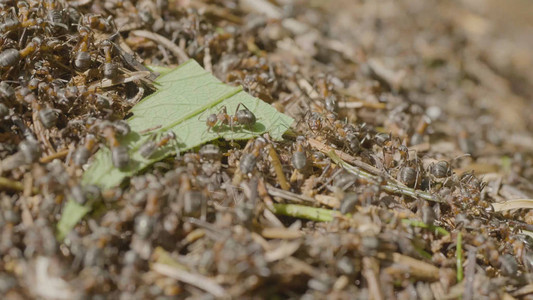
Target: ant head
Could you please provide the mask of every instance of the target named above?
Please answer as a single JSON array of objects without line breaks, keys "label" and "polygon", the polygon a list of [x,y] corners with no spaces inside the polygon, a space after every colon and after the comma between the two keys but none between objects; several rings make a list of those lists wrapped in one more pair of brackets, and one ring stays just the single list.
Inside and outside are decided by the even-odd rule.
[{"label": "ant head", "polygon": [[175,139],[177,138],[176,134],[172,131],[168,131],[170,132],[167,132],[167,137],[171,139]]},{"label": "ant head", "polygon": [[218,119],[216,114],[211,114],[207,117],[206,121],[206,125],[209,127],[214,127],[216,124]]}]

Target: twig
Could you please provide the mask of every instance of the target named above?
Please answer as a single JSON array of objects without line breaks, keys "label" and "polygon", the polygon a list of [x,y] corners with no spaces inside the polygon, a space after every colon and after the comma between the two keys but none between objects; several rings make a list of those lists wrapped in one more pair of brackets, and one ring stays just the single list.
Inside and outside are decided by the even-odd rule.
[{"label": "twig", "polygon": [[269,145],[269,154],[276,174],[276,178],[277,178],[280,185],[283,190],[287,191],[291,188],[285,177],[279,157],[275,149],[272,145]]},{"label": "twig", "polygon": [[203,276],[199,274],[195,274],[173,267],[160,263],[154,263],[151,268],[156,272],[175,279],[191,285],[210,293],[211,294],[216,297],[222,298],[223,297],[228,297],[228,295],[224,288],[217,283],[213,280],[207,277]]},{"label": "twig", "polygon": [[147,80],[150,75],[151,75],[150,71],[137,71],[133,72],[129,72],[119,76],[116,80],[107,79],[103,79],[100,81],[96,81],[88,87],[88,91],[94,92],[99,89],[106,88],[129,82],[133,82],[137,80]]},{"label": "twig", "polygon": [[475,277],[476,261],[476,256],[477,248],[473,247],[468,250],[468,261],[465,268],[465,285],[463,295],[463,300],[472,300],[473,298],[474,281]]},{"label": "twig", "polygon": [[69,151],[70,151],[69,149],[65,149],[56,153],[43,157],[38,161],[41,163],[47,163],[52,161],[57,158],[58,159],[62,158],[68,155]]},{"label": "twig", "polygon": [[275,247],[272,249],[265,252],[265,260],[268,262],[272,262],[284,259],[291,256],[299,249],[302,243],[302,241],[298,240],[295,240],[291,241],[283,241],[278,245],[280,246]]},{"label": "twig", "polygon": [[179,47],[174,43],[168,39],[156,33],[144,30],[136,30],[130,32],[137,36],[146,38],[154,41],[159,43],[170,51],[171,51],[173,55],[177,57],[180,63],[186,62],[189,58],[183,49]]},{"label": "twig", "polygon": [[512,296],[517,297],[526,296],[524,295],[532,294],[533,292],[533,283],[531,283],[529,284],[524,286],[520,288],[512,293]]},{"label": "twig", "polygon": [[411,226],[416,227],[429,229],[433,231],[433,230],[437,233],[443,236],[446,236],[451,234],[444,228],[439,226],[437,226],[429,225],[421,221],[415,220],[406,219],[402,219],[402,224]]},{"label": "twig", "polygon": [[22,209],[22,218],[23,224],[27,227],[31,227],[33,224],[33,218],[29,209],[27,201],[28,198],[31,197],[33,184],[33,177],[30,173],[26,173],[24,177],[23,184],[24,186],[23,197],[20,198],[20,201]]},{"label": "twig", "polygon": [[19,192],[24,190],[24,187],[22,183],[15,181],[12,180],[4,177],[0,177],[0,189],[3,190],[19,191]]},{"label": "twig", "polygon": [[[383,190],[387,191],[387,192],[400,194],[414,198],[419,197],[426,200],[435,202],[444,203],[444,202],[434,197],[430,194],[426,192],[422,191],[418,191],[387,179],[386,184],[381,186]],[[373,182],[377,183],[379,178],[355,166],[350,165],[344,161],[333,151],[327,153],[331,159],[336,163],[342,167],[349,172],[353,174]]]},{"label": "twig", "polygon": [[354,157],[342,151],[334,149],[331,147],[315,139],[310,138],[308,141],[309,145],[322,152],[329,155],[330,151],[334,151],[336,155],[344,161],[346,161],[362,169],[375,175],[380,175],[381,171],[378,169],[357,159]]},{"label": "twig", "polygon": [[403,265],[407,267],[411,276],[423,280],[434,281],[438,281],[440,278],[439,268],[429,263],[398,253],[384,253],[382,252],[377,254],[377,258],[382,259],[390,260],[396,263]]},{"label": "twig", "polygon": [[283,13],[281,9],[275,5],[266,0],[245,0],[240,3],[241,7],[246,10],[251,11],[264,15],[269,18],[274,19],[280,19],[283,17]]},{"label": "twig", "polygon": [[492,206],[495,212],[517,209],[525,209],[523,208],[532,209],[533,207],[533,199],[513,199],[515,200],[510,200],[505,202],[499,203],[492,203]]},{"label": "twig", "polygon": [[203,58],[204,67],[209,73],[213,73],[212,60],[211,56],[210,51],[209,45],[205,45],[207,46],[204,49],[204,60]]},{"label": "twig", "polygon": [[368,286],[370,292],[374,300],[378,300],[385,299],[379,285],[380,280],[378,279],[377,274],[379,271],[379,267],[378,262],[375,258],[367,257],[363,257],[363,267],[362,276],[366,279]]},{"label": "twig", "polygon": [[350,109],[361,108],[366,107],[364,108],[383,109],[387,108],[385,103],[377,103],[360,100],[358,101],[353,101],[347,102],[349,101],[339,102],[337,107],[342,108],[346,108]]},{"label": "twig", "polygon": [[300,218],[321,222],[328,222],[333,220],[335,216],[339,216],[343,215],[340,212],[332,210],[320,208],[316,208],[302,205],[288,204],[273,204],[272,211],[276,214],[278,214],[291,217]]},{"label": "twig", "polygon": [[[0,191],[6,191],[4,190],[12,191],[21,192],[25,190],[24,185],[20,182],[15,181],[7,178],[5,177],[0,177]],[[39,189],[38,189],[34,187],[31,190],[32,194],[37,194],[39,193]]]},{"label": "twig", "polygon": [[457,277],[457,281],[460,282],[463,280],[463,266],[462,268],[463,260],[462,241],[462,233],[458,231],[456,242],[456,257]]},{"label": "twig", "polygon": [[296,194],[291,192],[275,188],[270,185],[266,185],[267,193],[273,197],[279,197],[283,199],[300,203],[304,202],[315,203],[315,199],[312,198],[307,196],[301,195]]}]

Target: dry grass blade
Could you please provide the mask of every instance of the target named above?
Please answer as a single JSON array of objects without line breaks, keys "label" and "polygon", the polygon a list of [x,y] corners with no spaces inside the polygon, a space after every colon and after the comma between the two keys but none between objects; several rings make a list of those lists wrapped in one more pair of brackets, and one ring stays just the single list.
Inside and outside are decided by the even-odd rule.
[{"label": "dry grass blade", "polygon": [[[419,197],[426,200],[436,202],[444,202],[434,197],[430,194],[426,192],[410,188],[392,179],[388,179],[385,185],[382,186],[383,190],[387,191],[387,192],[400,194],[411,197],[415,199]],[[375,176],[356,166],[353,166],[345,162],[342,158],[337,155],[336,151],[330,151],[328,154],[333,161],[338,164],[346,170],[351,173],[355,175],[376,183],[378,182],[378,178]]]},{"label": "dry grass blade", "polygon": [[302,243],[300,240],[296,240],[291,242],[285,241],[279,246],[272,250],[268,251],[265,253],[265,257],[266,261],[271,262],[277,261],[291,256],[293,254],[299,249]]},{"label": "dry grass blade", "polygon": [[70,150],[69,149],[65,149],[53,154],[40,158],[39,162],[44,164],[52,161],[55,159],[59,159],[63,158],[67,156]]},{"label": "dry grass blade", "polygon": [[524,286],[517,290],[512,293],[512,296],[517,297],[526,296],[524,295],[532,294],[533,292],[533,284],[529,284],[525,286]]},{"label": "dry grass blade", "polygon": [[22,183],[15,181],[9,179],[4,177],[0,177],[0,190],[22,191],[24,190],[24,187]]},{"label": "dry grass blade", "polygon": [[342,151],[333,149],[333,148],[315,139],[310,138],[308,141],[309,145],[322,152],[328,155],[332,150],[339,157],[344,161],[346,161],[362,169],[375,175],[379,175],[381,172],[380,170],[359,160],[352,156]]},{"label": "dry grass blade", "polygon": [[170,51],[179,59],[180,63],[187,61],[189,58],[185,51],[168,39],[156,33],[144,30],[136,30],[131,32],[131,34],[149,39],[154,41],[162,45]]},{"label": "dry grass blade", "polygon": [[228,295],[224,288],[217,283],[213,280],[204,276],[197,274],[193,274],[189,272],[172,267],[164,264],[158,263],[154,263],[151,268],[156,272],[161,274],[175,279],[182,282],[192,285],[209,293],[216,297],[222,298],[224,297],[228,297]]},{"label": "dry grass blade", "polygon": [[465,269],[465,285],[463,295],[463,300],[472,300],[473,298],[474,278],[475,274],[476,262],[476,258],[477,248],[471,248],[468,252],[468,260]]},{"label": "dry grass blade", "polygon": [[516,199],[514,200],[509,200],[505,202],[499,203],[492,203],[492,206],[495,212],[497,212],[516,209],[533,209],[533,199]]},{"label": "dry grass blade", "polygon": [[363,270],[362,274],[366,280],[368,284],[370,293],[375,300],[379,300],[384,299],[384,297],[380,287],[378,276],[379,270],[379,266],[378,262],[375,258],[365,257],[363,259]]},{"label": "dry grass blade", "polygon": [[[13,191],[20,192],[25,191],[25,189],[24,185],[20,182],[9,179],[5,177],[0,177],[0,191]],[[32,186],[31,191],[32,194],[38,194],[40,190]]]},{"label": "dry grass blade", "polygon": [[267,191],[270,196],[274,197],[278,197],[285,200],[292,201],[298,203],[306,202],[311,203],[315,203],[315,199],[312,198],[307,196],[301,195],[296,194],[291,192],[280,189],[275,188],[269,185],[267,185]]}]

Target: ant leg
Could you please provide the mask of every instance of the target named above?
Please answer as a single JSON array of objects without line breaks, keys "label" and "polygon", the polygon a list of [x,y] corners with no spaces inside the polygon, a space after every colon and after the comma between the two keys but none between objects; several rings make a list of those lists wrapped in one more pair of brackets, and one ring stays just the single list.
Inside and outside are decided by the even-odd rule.
[{"label": "ant leg", "polygon": [[227,115],[227,108],[224,104],[223,106],[221,106],[217,113],[217,114],[222,112],[224,115]]},{"label": "ant leg", "polygon": [[240,102],[239,103],[236,108],[235,113],[236,115],[236,113],[239,109],[241,105],[246,109],[246,110],[251,111],[244,103]]},{"label": "ant leg", "polygon": [[180,150],[179,144],[177,136],[176,137],[173,142],[176,152],[176,158],[180,158],[181,155]]}]

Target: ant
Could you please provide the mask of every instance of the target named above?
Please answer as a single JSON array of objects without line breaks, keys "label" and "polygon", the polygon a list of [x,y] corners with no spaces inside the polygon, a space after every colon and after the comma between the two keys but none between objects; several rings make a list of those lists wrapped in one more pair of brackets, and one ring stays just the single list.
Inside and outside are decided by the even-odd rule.
[{"label": "ant", "polygon": [[78,44],[75,48],[76,53],[74,61],[74,66],[81,71],[87,70],[90,66],[92,62],[91,60],[91,56],[89,52],[90,37],[91,31],[88,27],[84,26],[79,26],[78,31],[80,38],[80,40]]},{"label": "ant", "polygon": [[251,153],[245,153],[241,158],[239,163],[239,167],[242,174],[251,174],[254,169],[256,165],[258,159],[261,153],[261,149],[263,149],[267,143],[265,139],[263,138],[257,138],[253,143],[253,148]]},{"label": "ant", "polygon": [[76,166],[80,166],[86,163],[91,155],[92,151],[97,144],[97,141],[93,134],[89,134],[86,138],[83,146],[79,147],[76,151],[73,156],[73,162]]},{"label": "ant", "polygon": [[39,118],[41,122],[45,128],[49,129],[56,125],[57,119],[58,119],[60,110],[48,107],[43,108],[42,109],[40,105],[37,105],[38,112]]},{"label": "ant", "polygon": [[7,82],[3,81],[1,82],[0,83],[0,99],[10,99],[14,97],[15,95],[15,91]]},{"label": "ant", "polygon": [[12,67],[16,64],[22,59],[23,59],[39,50],[41,46],[42,41],[39,37],[34,37],[27,45],[24,49],[20,50],[20,51],[13,48],[7,49],[0,53],[0,68],[7,68]]},{"label": "ant", "polygon": [[[219,124],[229,126],[233,131],[233,127],[239,125],[243,125],[249,127],[249,130],[256,122],[256,117],[254,113],[250,110],[242,103],[239,103],[236,108],[235,112],[233,116],[228,114],[226,106],[222,106],[218,113],[209,115],[206,121],[206,124],[209,130],[213,128]],[[244,109],[238,109],[243,105]]]},{"label": "ant", "polygon": [[104,40],[101,45],[103,51],[105,56],[105,60],[103,66],[103,73],[104,77],[111,80],[115,79],[117,75],[118,67],[112,60],[112,56],[113,44],[108,40]]},{"label": "ant", "polygon": [[92,29],[95,29],[100,31],[107,32],[111,31],[112,27],[111,23],[112,17],[110,16],[106,19],[100,15],[94,14],[85,14],[81,19],[81,23],[86,26],[87,26]]},{"label": "ant", "polygon": [[128,134],[130,130],[127,123],[118,121],[114,123],[107,121],[101,123],[96,125],[101,131],[102,135],[106,140],[108,144],[111,149],[111,156],[113,165],[117,168],[122,169],[128,166],[130,159],[127,147],[121,145],[116,136],[123,136]]},{"label": "ant", "polygon": [[18,1],[17,4],[20,26],[25,27],[23,28],[30,27],[36,25],[36,21],[34,19],[30,19],[29,17],[30,13],[30,9],[29,4],[25,1]]},{"label": "ant", "polygon": [[424,141],[424,137],[430,124],[431,124],[431,119],[426,115],[424,115],[419,121],[415,130],[415,132],[411,137],[410,141],[410,145],[416,145],[420,144]]},{"label": "ant", "polygon": [[22,26],[18,19],[15,16],[15,10],[13,6],[11,12],[10,16],[4,15],[5,16],[0,24],[0,32],[3,33],[10,33],[10,32],[18,29]]},{"label": "ant", "polygon": [[293,166],[296,170],[304,170],[307,165],[307,158],[305,146],[305,137],[301,136],[298,136],[295,143],[294,144],[295,151],[293,153],[291,157],[291,162]]},{"label": "ant", "polygon": [[45,15],[47,25],[47,29],[52,33],[57,34],[68,30],[68,26],[65,24],[66,20],[65,9],[62,8],[57,0],[44,0],[44,7],[46,11],[46,17]]},{"label": "ant", "polygon": [[[168,144],[171,140],[172,140],[176,141],[177,137],[175,133],[171,131],[168,131],[162,138],[162,139],[157,142],[153,140],[150,140],[145,143],[139,148],[139,152],[142,157],[146,159],[150,159],[158,149]],[[176,146],[178,154],[179,156],[179,148],[177,147]]]}]

